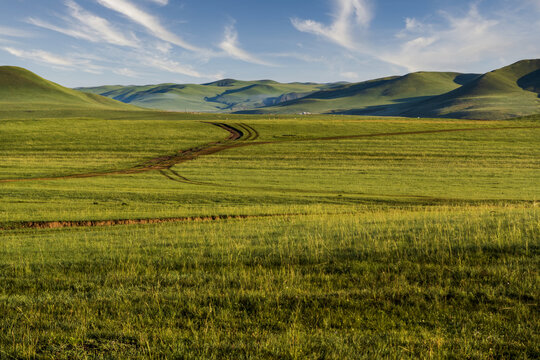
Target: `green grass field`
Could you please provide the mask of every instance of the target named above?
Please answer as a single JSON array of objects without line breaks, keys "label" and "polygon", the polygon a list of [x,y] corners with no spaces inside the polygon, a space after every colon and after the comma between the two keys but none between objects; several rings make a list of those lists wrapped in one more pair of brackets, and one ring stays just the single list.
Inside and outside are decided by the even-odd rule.
[{"label": "green grass field", "polygon": [[33,359],[141,358],[169,359],[276,358],[293,359],[422,358],[537,359],[540,355],[539,273],[540,261],[540,116],[503,121],[485,121],[329,116],[252,116],[181,114],[141,111],[39,111],[30,114],[13,110],[0,116],[0,358]]}]

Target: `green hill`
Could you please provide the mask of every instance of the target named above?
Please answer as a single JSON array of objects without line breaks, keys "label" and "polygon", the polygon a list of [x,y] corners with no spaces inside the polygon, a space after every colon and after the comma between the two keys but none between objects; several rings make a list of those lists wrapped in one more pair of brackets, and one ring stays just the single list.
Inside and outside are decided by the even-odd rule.
[{"label": "green hill", "polygon": [[18,111],[59,110],[88,110],[92,109],[101,110],[138,110],[134,107],[99,95],[85,93],[66,88],[44,79],[33,73],[25,69],[11,66],[2,66],[0,69],[0,112]]},{"label": "green hill", "polygon": [[147,108],[178,111],[217,112],[231,112],[249,114],[327,113],[384,116],[429,117],[467,118],[474,119],[501,119],[540,113],[540,59],[522,61],[486,74],[464,74],[452,72],[418,72],[400,76],[394,76],[356,83],[337,83],[327,84],[305,83],[279,83],[271,80],[249,81],[226,79],[200,85],[165,84],[144,86],[106,86],[95,88],[81,88],[82,91],[102,95],[127,103]]},{"label": "green hill", "polygon": [[283,101],[300,98],[317,91],[331,87],[336,85],[330,84],[300,83],[283,84],[271,80],[249,81],[243,81],[232,79],[225,79],[200,85],[194,84],[165,84],[142,86],[106,86],[90,88],[78,88],[77,90],[109,97],[127,103],[147,108],[175,111],[226,112],[249,110],[277,104]]},{"label": "green hill", "polygon": [[334,113],[377,112],[381,115],[387,115],[407,109],[408,105],[438,95],[446,93],[459,87],[477,77],[479,75],[439,72],[419,72],[405,75],[384,78],[353,84],[348,84],[332,89],[316,92],[300,99],[289,101],[273,107],[268,107],[258,112],[293,113],[306,112],[317,113]]},{"label": "green hill", "polygon": [[524,60],[483,75],[455,90],[437,97],[432,98],[422,102],[402,113],[407,116],[442,117],[482,119],[503,119],[540,113],[540,59]]}]

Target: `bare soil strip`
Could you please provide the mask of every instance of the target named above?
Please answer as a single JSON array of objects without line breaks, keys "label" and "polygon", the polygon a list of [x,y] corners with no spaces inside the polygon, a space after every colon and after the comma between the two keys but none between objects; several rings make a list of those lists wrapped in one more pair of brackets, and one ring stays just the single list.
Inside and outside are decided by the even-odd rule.
[{"label": "bare soil strip", "polygon": [[364,138],[377,137],[394,136],[411,135],[434,134],[439,133],[458,132],[481,131],[506,130],[525,129],[536,129],[540,128],[540,126],[522,127],[516,127],[493,127],[471,128],[447,129],[404,132],[374,133],[376,134],[351,135],[335,136],[315,138],[291,139],[275,141],[276,142],[287,142],[310,141],[325,141],[338,140],[349,139]]},{"label": "bare soil strip", "polygon": [[170,223],[193,222],[206,222],[226,220],[255,219],[278,217],[303,216],[312,215],[305,213],[295,213],[293,214],[270,214],[248,215],[222,215],[200,216],[186,217],[164,218],[132,219],[96,220],[66,221],[39,221],[17,222],[6,223],[0,226],[0,231],[24,229],[52,229],[73,228],[96,227],[105,227],[127,225],[135,225],[158,224]]},{"label": "bare soil strip", "polygon": [[[208,123],[224,129],[229,132],[229,136],[223,140],[182,151],[172,156],[165,156],[149,160],[145,163],[129,169],[98,173],[90,173],[53,177],[0,180],[0,183],[15,182],[83,178],[87,178],[120,174],[133,174],[156,170],[170,180],[197,185],[210,185],[221,186],[216,184],[193,181],[184,177],[175,171],[171,169],[174,165],[195,159],[200,156],[213,154],[228,149],[247,146],[288,142],[311,141],[323,141],[377,137],[457,132],[526,129],[536,129],[540,126],[530,127],[492,127],[434,130],[353,135],[267,141],[252,141],[259,137],[259,132],[245,124],[238,124],[234,126],[222,123]],[[129,225],[159,224],[166,223],[211,221],[294,216],[309,215],[307,214],[263,214],[261,215],[221,215],[190,217],[139,219],[90,220],[82,221],[39,221],[6,223],[0,226],[0,231],[19,229],[48,229]],[[413,196],[411,197],[424,198],[421,196]]]}]

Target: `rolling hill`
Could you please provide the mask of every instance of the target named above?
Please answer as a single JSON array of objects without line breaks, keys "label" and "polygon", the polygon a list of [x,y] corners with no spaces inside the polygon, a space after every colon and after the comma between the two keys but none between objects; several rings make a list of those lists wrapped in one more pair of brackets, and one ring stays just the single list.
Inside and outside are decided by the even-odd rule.
[{"label": "rolling hill", "polygon": [[2,112],[16,111],[63,110],[139,110],[136,107],[98,95],[85,93],[63,87],[50,81],[46,80],[27,70],[19,67],[7,66],[0,66],[0,108]]},{"label": "rolling hill", "polygon": [[332,113],[363,115],[419,117],[435,117],[481,119],[503,119],[540,113],[540,59],[524,60],[483,75],[450,73],[440,73],[418,72],[399,77],[394,77],[347,85],[326,91],[316,92],[303,98],[283,103],[277,106],[251,111],[258,113],[292,113],[299,112]]},{"label": "rolling hill", "polygon": [[138,107],[174,111],[236,113],[245,114],[270,114],[321,113],[384,116],[465,118],[470,119],[503,119],[540,113],[540,59],[521,61],[485,74],[464,74],[452,72],[418,72],[400,76],[394,76],[356,83],[332,83],[328,84],[306,83],[279,83],[271,80],[249,81],[226,79],[204,84],[165,84],[141,86],[106,86],[91,88],[69,89],[44,79],[23,68],[5,66],[0,68],[0,108],[5,113],[11,111],[38,111],[115,110],[143,110]]},{"label": "rolling hill", "polygon": [[271,107],[259,110],[256,112],[295,113],[301,112],[322,113],[360,113],[384,115],[393,115],[401,110],[406,110],[411,103],[415,103],[456,89],[479,75],[473,74],[467,74],[436,72],[419,72],[400,76],[390,77],[352,84],[348,84],[332,89],[316,92],[299,99],[290,101]]},{"label": "rolling hill", "polygon": [[225,79],[201,85],[191,84],[166,84],[143,86],[109,86],[77,89],[86,92],[103,95],[123,102],[148,108],[179,111],[216,112],[230,112],[248,114],[326,113],[360,115],[421,117],[444,117],[478,119],[501,119],[540,113],[540,59],[522,61],[486,74],[464,74],[453,72],[419,72],[356,83],[333,83],[329,84],[301,83],[282,84],[271,80],[245,81]]},{"label": "rolling hill", "polygon": [[277,104],[283,101],[295,99],[320,90],[337,85],[331,84],[296,83],[282,84],[271,80],[249,81],[243,81],[231,79],[225,79],[201,85],[195,84],[164,84],[144,86],[108,86],[89,88],[78,88],[77,90],[109,97],[123,102],[148,108],[176,111],[221,112],[230,112],[248,110]]},{"label": "rolling hill", "polygon": [[453,91],[421,102],[400,114],[406,116],[443,117],[482,119],[497,119],[517,117],[540,113],[540,59],[524,60],[480,76],[472,81]]}]

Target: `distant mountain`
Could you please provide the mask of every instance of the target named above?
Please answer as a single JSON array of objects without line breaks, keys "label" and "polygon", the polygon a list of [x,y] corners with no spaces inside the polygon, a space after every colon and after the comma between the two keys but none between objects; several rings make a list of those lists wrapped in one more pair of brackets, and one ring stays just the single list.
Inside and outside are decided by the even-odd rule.
[{"label": "distant mountain", "polygon": [[281,102],[303,97],[314,92],[329,88],[337,85],[331,84],[297,83],[283,84],[271,80],[249,81],[243,81],[231,79],[225,79],[201,85],[193,84],[164,84],[144,86],[106,86],[90,88],[77,88],[81,91],[106,96],[123,102],[148,108],[176,111],[221,112],[229,112],[249,110],[277,104]]},{"label": "distant mountain", "polygon": [[[418,72],[405,75],[388,77],[357,83],[332,83],[328,84],[306,83],[279,83],[271,80],[249,81],[226,79],[204,84],[166,84],[142,86],[106,86],[71,90],[43,79],[24,69],[13,67],[0,67],[0,105],[2,109],[67,108],[134,109],[120,102],[147,108],[176,111],[278,114],[305,113],[323,113],[386,116],[464,118],[475,119],[501,119],[540,113],[540,59],[522,61],[485,74],[464,74],[452,72]],[[110,100],[98,95],[114,99]]]},{"label": "distant mountain", "polygon": [[66,88],[44,79],[33,73],[23,68],[10,66],[0,66],[0,111],[25,110],[25,111],[44,110],[89,110],[93,109],[108,110],[137,110],[137,108],[102,96],[85,93]]}]

